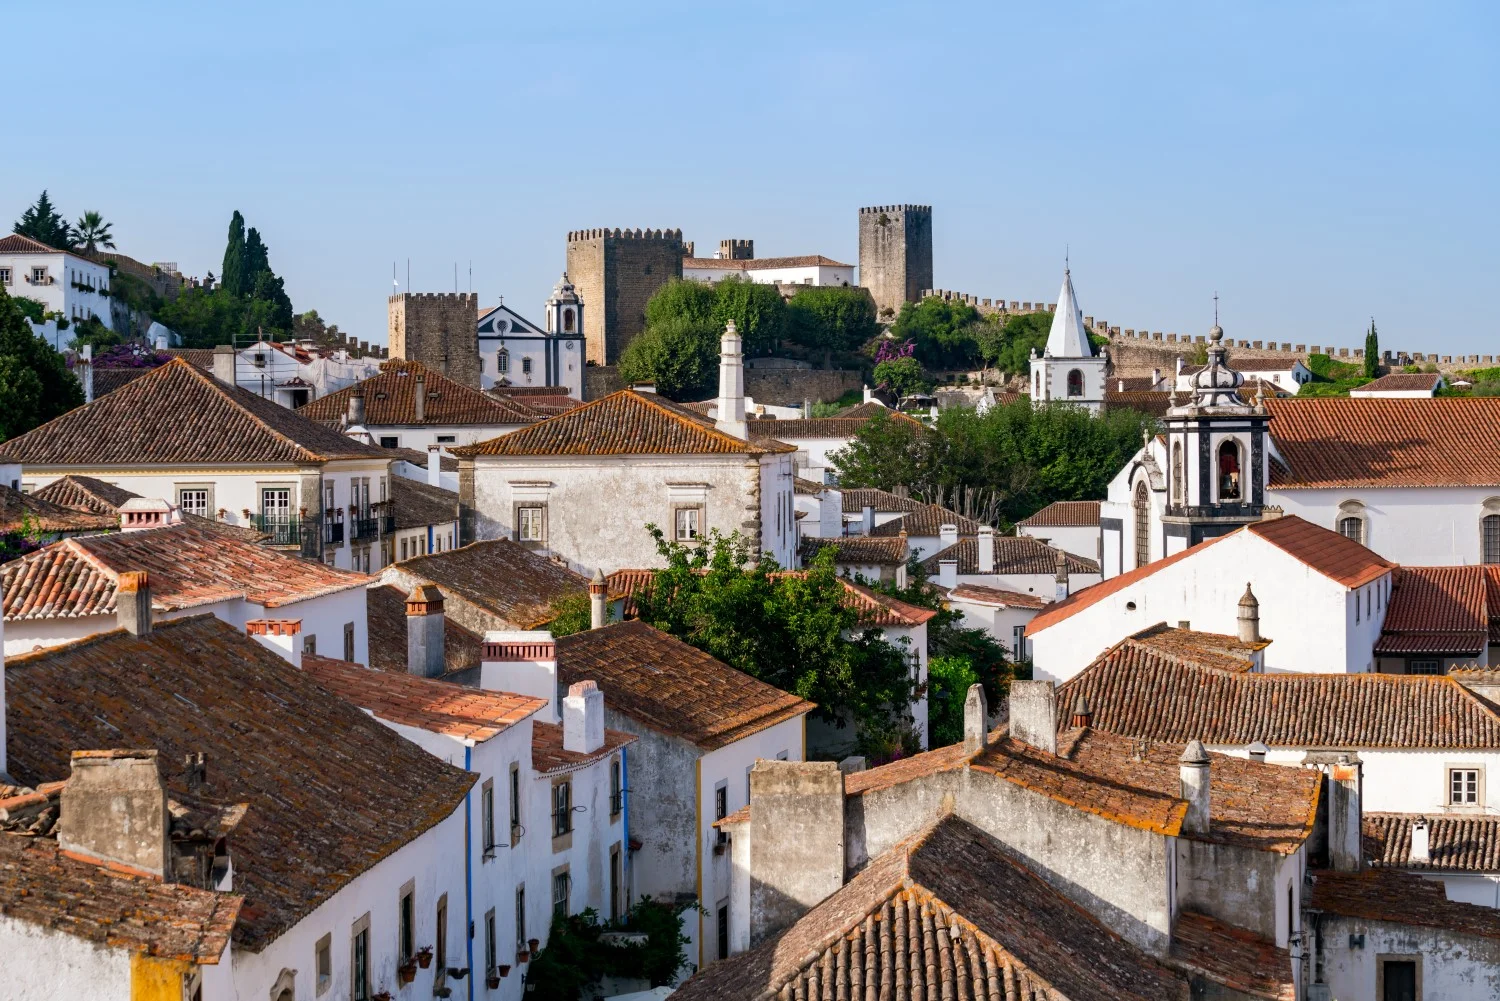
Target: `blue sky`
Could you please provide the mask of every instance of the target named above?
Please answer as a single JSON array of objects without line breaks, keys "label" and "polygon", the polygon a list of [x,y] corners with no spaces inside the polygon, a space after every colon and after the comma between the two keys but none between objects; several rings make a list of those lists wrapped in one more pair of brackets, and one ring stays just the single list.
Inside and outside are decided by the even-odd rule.
[{"label": "blue sky", "polygon": [[1229,336],[1357,346],[1373,313],[1385,346],[1456,354],[1500,351],[1492,292],[1500,262],[1500,17],[1494,4],[1388,3],[672,4],[263,3],[256,4],[70,4],[63,34],[56,10],[36,3],[8,13],[9,37],[6,79],[32,82],[12,93],[0,165],[0,224],[12,221],[44,186],[71,218],[95,208],[112,221],[123,253],[217,274],[231,210],[261,230],[293,301],[364,339],[383,341],[393,260],[416,292],[452,289],[454,263],[487,305],[500,297],[534,319],[563,266],[566,230],[599,226],[679,228],[702,249],[727,236],[754,238],[759,255],[818,253],[854,262],[858,206],[908,201],[934,205],[936,282],[942,287],[1009,299],[1055,299],[1067,246],[1083,311],[1137,329],[1204,333],[1217,290]]}]

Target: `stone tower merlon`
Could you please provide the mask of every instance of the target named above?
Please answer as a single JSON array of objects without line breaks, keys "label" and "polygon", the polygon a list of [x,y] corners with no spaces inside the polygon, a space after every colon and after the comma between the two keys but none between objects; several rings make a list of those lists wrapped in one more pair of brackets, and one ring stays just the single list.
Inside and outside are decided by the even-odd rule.
[{"label": "stone tower merlon", "polygon": [[903,204],[859,208],[859,284],[869,290],[876,303],[879,319],[887,322],[893,319],[904,303],[918,301],[922,290],[933,288],[932,206]]},{"label": "stone tower merlon", "polygon": [[719,255],[720,259],[733,260],[749,260],[754,259],[753,244],[753,239],[725,239],[720,241]]},{"label": "stone tower merlon", "polygon": [[478,296],[474,293],[402,293],[388,297],[390,358],[417,361],[437,372],[476,389],[480,387],[480,364],[477,328]]},{"label": "stone tower merlon", "polygon": [[583,318],[588,361],[598,365],[614,365],[625,347],[645,326],[645,306],[653,294],[667,281],[681,278],[684,246],[680,229],[655,230],[596,228],[568,232],[566,270],[579,295],[589,306]]}]

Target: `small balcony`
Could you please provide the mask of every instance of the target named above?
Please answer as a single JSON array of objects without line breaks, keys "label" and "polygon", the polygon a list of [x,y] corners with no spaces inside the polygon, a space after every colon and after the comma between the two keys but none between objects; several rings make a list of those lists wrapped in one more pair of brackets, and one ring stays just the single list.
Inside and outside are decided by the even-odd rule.
[{"label": "small balcony", "polygon": [[269,544],[277,546],[301,546],[303,542],[303,524],[300,518],[276,515],[256,514],[251,519],[255,529],[271,537]]},{"label": "small balcony", "polygon": [[380,519],[375,517],[353,518],[350,523],[351,527],[351,538],[356,541],[363,540],[370,540],[376,538],[379,533]]},{"label": "small balcony", "polygon": [[335,546],[342,545],[344,541],[344,522],[325,522],[324,527],[324,536],[323,540],[325,544]]}]

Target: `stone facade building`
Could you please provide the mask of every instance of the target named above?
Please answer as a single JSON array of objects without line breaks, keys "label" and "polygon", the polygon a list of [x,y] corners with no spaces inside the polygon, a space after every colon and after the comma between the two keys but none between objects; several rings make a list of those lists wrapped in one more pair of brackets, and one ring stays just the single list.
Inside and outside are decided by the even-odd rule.
[{"label": "stone facade building", "polygon": [[478,296],[473,293],[401,293],[388,299],[390,357],[397,359],[418,361],[445,376],[475,389],[480,388],[480,368],[478,338]]},{"label": "stone facade building", "polygon": [[878,313],[882,319],[892,318],[905,302],[918,300],[923,290],[933,288],[932,206],[910,205],[886,205],[861,208],[859,212],[859,281],[874,297]]},{"label": "stone facade building", "polygon": [[642,230],[598,228],[568,232],[566,270],[581,299],[590,305],[584,319],[588,361],[600,366],[614,364],[628,342],[645,328],[645,306],[653,294],[669,280],[681,278],[684,247],[680,229]]}]

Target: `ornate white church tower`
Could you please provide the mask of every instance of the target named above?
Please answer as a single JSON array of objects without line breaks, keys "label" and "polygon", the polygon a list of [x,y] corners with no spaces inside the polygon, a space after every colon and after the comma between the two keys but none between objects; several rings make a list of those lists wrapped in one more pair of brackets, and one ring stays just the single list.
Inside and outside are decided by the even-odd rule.
[{"label": "ornate white church tower", "polygon": [[583,311],[584,305],[568,275],[564,273],[554,288],[552,295],[546,302],[546,329],[548,333],[575,336],[581,336],[583,329]]},{"label": "ornate white church tower", "polygon": [[1085,407],[1098,414],[1104,403],[1108,359],[1097,352],[1089,338],[1071,281],[1070,269],[1065,268],[1064,280],[1043,354],[1039,356],[1033,351],[1031,362],[1031,398],[1034,405],[1056,402]]}]

